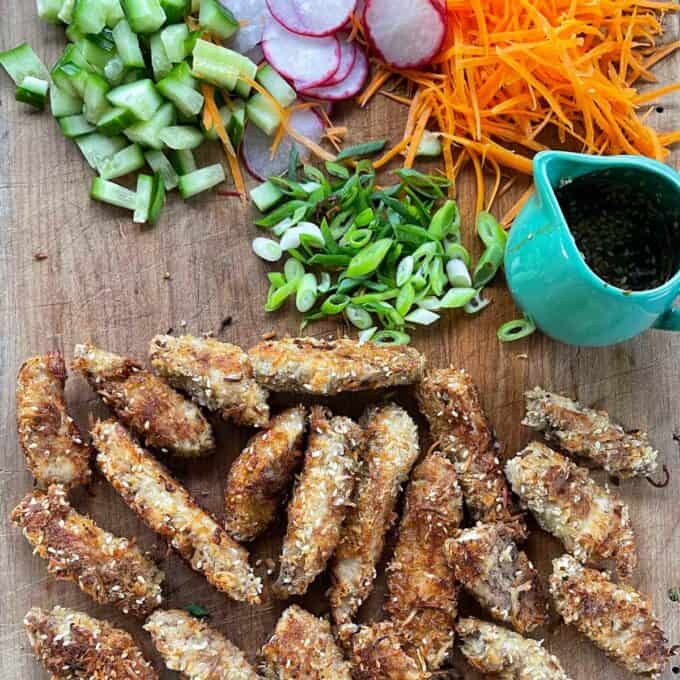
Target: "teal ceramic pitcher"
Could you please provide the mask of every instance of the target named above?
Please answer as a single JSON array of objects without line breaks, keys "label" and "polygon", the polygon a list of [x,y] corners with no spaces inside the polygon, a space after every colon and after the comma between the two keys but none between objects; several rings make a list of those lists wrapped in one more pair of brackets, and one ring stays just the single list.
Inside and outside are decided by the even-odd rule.
[{"label": "teal ceramic pitcher", "polygon": [[[625,341],[650,328],[680,331],[680,309],[672,308],[680,290],[680,174],[658,162],[635,156],[598,157],[572,153],[548,151],[538,154],[534,161],[535,192],[515,221],[510,232],[505,259],[505,271],[509,287],[517,305],[546,335],[565,343],[584,346],[603,346]],[[611,286],[593,272],[578,249],[560,208],[555,192],[562,182],[590,173],[610,169],[624,169],[653,176],[654,188],[672,216],[676,239],[674,277],[661,286],[650,290],[630,292]]]}]

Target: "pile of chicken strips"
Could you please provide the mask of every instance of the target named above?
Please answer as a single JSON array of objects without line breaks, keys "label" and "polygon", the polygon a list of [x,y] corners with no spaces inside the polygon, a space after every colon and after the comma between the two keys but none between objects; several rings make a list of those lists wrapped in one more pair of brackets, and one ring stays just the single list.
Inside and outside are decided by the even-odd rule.
[{"label": "pile of chicken strips", "polygon": [[[96,601],[140,619],[167,667],[192,680],[291,679],[418,680],[437,677],[451,667],[451,651],[457,644],[468,663],[483,673],[510,680],[568,680],[560,661],[531,636],[556,616],[577,630],[617,664],[644,677],[655,678],[665,670],[672,651],[646,596],[632,587],[637,565],[636,542],[628,509],[612,491],[594,482],[588,469],[601,468],[616,478],[649,477],[658,469],[657,454],[642,431],[626,431],[605,413],[586,409],[571,399],[536,388],[526,394],[526,425],[541,437],[513,456],[503,460],[475,386],[463,369],[429,369],[423,356],[411,347],[301,338],[265,341],[248,351],[210,338],[163,336],[151,340],[148,367],[90,344],[76,346],[71,366],[109,406],[112,418],[96,422],[87,437],[69,415],[64,393],[67,370],[62,356],[54,353],[29,358],[19,370],[17,396],[18,438],[37,486],[15,508],[11,518],[55,578],[71,581]],[[323,571],[330,573],[329,621],[293,605],[285,610],[257,659],[250,659],[222,633],[186,611],[164,609],[163,572],[130,538],[116,536],[79,512],[69,501],[69,490],[91,481],[93,464],[126,504],[225,597],[259,606],[263,600],[263,584],[250,563],[248,545],[283,514],[288,521],[272,594],[283,601],[303,594]],[[160,676],[128,633],[84,613],[58,606],[49,611],[33,607],[24,618],[34,653],[53,679],[149,680]],[[167,457],[209,457],[217,444],[204,410],[257,430],[227,475],[222,522],[203,509],[161,461]],[[411,385],[435,443],[427,452],[421,451],[416,423],[405,409],[389,400],[374,404],[356,422],[319,405],[294,407],[272,414],[268,401],[271,392],[323,397],[362,390],[386,389]],[[527,512],[565,547],[546,584],[522,548],[527,536]],[[387,569],[387,592],[381,622],[357,625],[357,612],[371,592],[389,529],[398,521],[398,540]],[[464,588],[486,612],[486,620],[458,617],[458,596]]]}]

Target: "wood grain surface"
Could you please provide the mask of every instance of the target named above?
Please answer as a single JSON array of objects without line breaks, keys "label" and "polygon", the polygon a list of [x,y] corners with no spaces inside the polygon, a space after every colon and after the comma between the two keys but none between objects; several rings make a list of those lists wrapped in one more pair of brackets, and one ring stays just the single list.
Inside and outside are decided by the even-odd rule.
[{"label": "wood grain surface", "polygon": [[[47,676],[33,659],[21,622],[29,607],[61,605],[77,608],[127,628],[161,668],[142,627],[111,608],[96,606],[72,584],[54,581],[9,519],[12,508],[33,485],[17,443],[14,398],[15,375],[23,359],[33,354],[59,349],[70,359],[75,343],[89,339],[111,350],[144,358],[148,340],[158,332],[216,333],[217,337],[248,348],[268,331],[297,334],[298,321],[292,312],[267,315],[261,310],[266,291],[265,266],[251,254],[252,213],[235,200],[209,194],[185,203],[173,195],[157,227],[144,229],[132,224],[127,213],[89,201],[87,194],[92,174],[74,144],[63,138],[51,116],[35,114],[15,102],[9,81],[2,75],[0,83],[0,385],[0,678],[4,680],[37,680]],[[585,403],[607,409],[625,425],[646,428],[672,472],[670,487],[659,491],[643,481],[623,482],[618,490],[629,505],[638,536],[641,560],[633,582],[649,595],[672,643],[680,643],[680,604],[670,601],[668,589],[680,586],[680,334],[650,332],[630,342],[610,348],[589,350],[562,346],[538,335],[510,346],[497,343],[495,332],[499,324],[517,315],[501,281],[489,291],[493,304],[475,320],[453,314],[433,329],[415,335],[414,343],[436,368],[450,364],[466,367],[481,387],[484,403],[508,455],[530,439],[521,425],[524,390],[538,384],[575,395]],[[167,574],[167,607],[201,604],[210,611],[210,621],[254,659],[271,632],[284,605],[269,598],[260,608],[235,604],[209,586],[144,527],[100,477],[89,490],[74,493],[74,503],[115,534],[138,537],[139,544],[159,558]],[[219,450],[214,458],[196,463],[169,461],[170,467],[210,512],[221,513],[223,482],[230,464],[252,432],[219,424]],[[32,0],[0,0],[0,51],[26,39],[49,64],[63,48],[63,31],[38,22]],[[561,625],[540,634],[574,680],[626,680],[630,676],[607,661],[592,645]],[[337,118],[349,124],[351,142],[401,134],[405,109],[378,97],[366,111],[339,108]],[[72,375],[66,388],[70,406],[81,425],[106,412],[82,380]],[[535,530],[528,546],[544,577],[549,573],[549,560],[560,552],[557,542]],[[267,560],[279,554],[282,523],[254,545],[252,560],[264,574]],[[651,114],[650,122],[665,130],[680,125],[680,99],[670,99]],[[458,187],[470,246],[475,242],[471,223],[474,195],[470,177]],[[336,410],[356,417],[375,395],[330,401]],[[325,582],[319,581],[303,602],[316,613],[326,613]],[[366,620],[379,618],[383,587],[382,580],[361,615]],[[680,53],[657,69],[659,76],[678,77]],[[453,661],[461,678],[475,678],[458,653]],[[510,206],[522,187],[521,183],[495,207],[500,212]],[[679,678],[680,657],[675,657],[663,679]],[[678,18],[670,20],[669,41],[680,36]],[[397,393],[397,399],[415,412],[408,390]],[[334,326],[308,328],[308,333],[338,332]],[[464,612],[476,611],[469,602],[462,603]],[[162,678],[177,677],[164,670]]]}]

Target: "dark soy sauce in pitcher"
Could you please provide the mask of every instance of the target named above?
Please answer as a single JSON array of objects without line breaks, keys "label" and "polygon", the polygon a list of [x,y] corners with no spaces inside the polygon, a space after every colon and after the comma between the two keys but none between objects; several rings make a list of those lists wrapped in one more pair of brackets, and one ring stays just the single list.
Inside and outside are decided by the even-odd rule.
[{"label": "dark soy sauce in pitcher", "polygon": [[562,183],[555,193],[567,224],[588,266],[602,279],[611,285],[627,291],[643,291],[659,287],[672,278],[680,267],[680,205],[673,205],[663,194],[657,178],[643,172],[617,168],[590,173]]}]

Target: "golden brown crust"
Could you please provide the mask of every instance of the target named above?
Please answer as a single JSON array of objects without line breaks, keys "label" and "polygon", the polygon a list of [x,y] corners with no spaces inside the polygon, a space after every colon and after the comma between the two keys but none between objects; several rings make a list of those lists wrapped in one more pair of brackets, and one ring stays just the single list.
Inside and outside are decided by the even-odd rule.
[{"label": "golden brown crust", "polygon": [[653,475],[658,466],[658,452],[650,446],[647,433],[639,430],[627,432],[619,425],[611,421],[607,412],[585,408],[572,399],[537,388],[525,393],[526,405],[526,416],[522,423],[533,429],[542,431],[546,439],[566,453],[588,459],[614,476],[625,478]]},{"label": "golden brown crust", "polygon": [[273,587],[274,594],[281,599],[295,595],[304,594],[311,583],[325,568],[339,542],[341,528],[347,514],[355,483],[355,475],[359,449],[362,443],[362,432],[358,425],[348,418],[334,416],[325,408],[316,406],[311,409],[309,441],[303,469],[288,507],[288,523],[282,551],[279,577]]},{"label": "golden brown crust", "polygon": [[553,574],[550,579],[550,590],[556,609],[567,624],[571,624],[592,641],[611,658],[632,672],[649,677],[658,677],[667,667],[669,655],[668,642],[657,620],[653,614],[648,599],[629,586],[621,584],[615,585],[604,573],[584,567],[568,554],[553,560]]},{"label": "golden brown crust", "polygon": [[586,470],[577,466],[567,458],[538,442],[533,442],[506,464],[506,473],[514,491],[519,497],[523,505],[531,511],[542,528],[560,539],[568,552],[574,555],[581,562],[595,566],[603,566],[611,560],[615,563],[617,573],[623,578],[628,578],[637,564],[635,538],[630,521],[628,509],[612,492],[597,485]]},{"label": "golden brown crust", "polygon": [[225,491],[225,529],[237,541],[252,541],[269,526],[279,511],[283,499],[292,482],[303,456],[302,442],[306,427],[307,412],[305,407],[299,406],[287,410],[273,418],[266,430],[259,432],[253,437],[229,470]]},{"label": "golden brown crust", "polygon": [[260,677],[251,666],[242,651],[226,638],[218,631],[181,610],[157,610],[144,625],[144,629],[150,633],[154,644],[169,669],[181,672],[189,680],[256,680]]},{"label": "golden brown crust", "polygon": [[457,613],[457,587],[445,558],[443,547],[446,540],[452,537],[462,521],[462,494],[458,485],[453,464],[440,452],[430,453],[414,470],[406,494],[405,507],[399,530],[399,537],[393,558],[388,568],[388,596],[384,607],[399,631],[405,651],[430,671],[440,668],[450,651],[453,641],[453,626]]},{"label": "golden brown crust", "polygon": [[413,348],[404,346],[381,346],[370,343],[362,345],[351,339],[325,340],[310,338],[284,338],[283,340],[263,342],[249,351],[256,381],[273,391],[330,395],[354,391],[383,388],[414,383],[422,378],[425,364],[424,356]]},{"label": "golden brown crust", "polygon": [[70,505],[63,487],[52,485],[47,492],[37,491],[27,495],[12,513],[11,520],[23,530],[24,535],[39,556],[48,561],[48,572],[58,579],[72,581],[99,603],[113,605],[125,613],[144,618],[162,603],[161,584],[164,578],[164,573],[127,538],[119,538],[100,528],[89,518],[78,513]]},{"label": "golden brown crust", "polygon": [[36,608],[31,609],[25,617],[24,624],[34,653],[52,676],[52,680],[159,680],[159,676],[128,633],[114,627],[102,620],[95,619],[83,613],[60,607],[55,607],[49,612]]},{"label": "golden brown crust", "polygon": [[540,643],[532,639],[526,638],[504,628],[472,618],[464,618],[457,621],[456,630],[461,641],[461,651],[471,666],[483,673],[488,673],[501,680],[569,680],[558,659],[542,647]]},{"label": "golden brown crust", "polygon": [[499,621],[509,623],[519,632],[525,634],[549,622],[549,606],[547,596],[534,567],[525,552],[519,550],[514,542],[512,530],[502,523],[488,525],[479,523],[473,528],[457,531],[455,537],[446,542],[444,549],[449,566],[453,569],[456,580],[467,590]]},{"label": "golden brown crust", "polygon": [[422,669],[415,660],[405,653],[401,645],[401,639],[394,626],[391,622],[386,621],[368,626],[363,626],[352,636],[350,644],[350,658],[354,680],[427,680],[431,677],[430,673]]},{"label": "golden brown crust", "polygon": [[267,424],[269,418],[268,393],[254,381],[252,367],[247,354],[239,347],[210,338],[187,336],[176,337],[162,334],[151,341],[149,349],[149,358],[153,371],[177,389],[190,395],[194,401],[211,411],[218,411],[225,420],[232,419],[241,425],[261,427]]},{"label": "golden brown crust", "polygon": [[96,459],[100,470],[133,511],[152,529],[165,538],[172,547],[197,571],[203,574],[212,585],[233,599],[254,604],[259,603],[262,586],[260,579],[256,577],[248,563],[248,551],[231,538],[209,513],[201,509],[187,490],[171,476],[167,469],[133,440],[127,431],[116,421],[97,422],[92,434],[93,442],[99,452]]},{"label": "golden brown crust", "polygon": [[482,406],[478,391],[471,378],[465,371],[448,368],[429,372],[417,388],[417,396],[420,409],[429,422],[433,438],[439,448],[453,462],[464,495],[466,506],[474,520],[486,523],[504,522],[514,526],[517,537],[522,537],[525,530],[523,519],[512,499],[499,457],[499,447]]},{"label": "golden brown crust", "polygon": [[119,420],[143,440],[147,446],[182,457],[199,457],[210,454],[215,446],[212,429],[198,407],[180,395],[159,378],[146,370],[136,361],[107,352],[92,345],[76,345],[72,367],[86,377],[91,386],[115,413]]},{"label": "golden brown crust", "polygon": [[19,442],[26,457],[29,470],[41,488],[46,488],[51,484],[61,484],[68,488],[89,483],[91,478],[90,460],[92,452],[90,446],[86,444],[78,427],[68,413],[64,394],[66,371],[64,360],[58,352],[30,358],[23,363],[18,375],[16,397]]},{"label": "golden brown crust", "polygon": [[393,403],[371,407],[363,415],[364,441],[353,505],[343,527],[332,570],[333,584],[329,593],[334,620],[338,625],[350,622],[372,589],[376,573],[375,569],[383,550],[386,534],[395,519],[394,509],[402,486],[419,454],[419,447],[417,426],[405,410]]},{"label": "golden brown crust", "polygon": [[299,607],[294,605],[285,610],[281,616],[272,637],[262,648],[262,655],[264,663],[264,676],[270,680],[352,680],[350,664],[345,661],[341,652],[334,641],[329,622],[316,617]]}]

